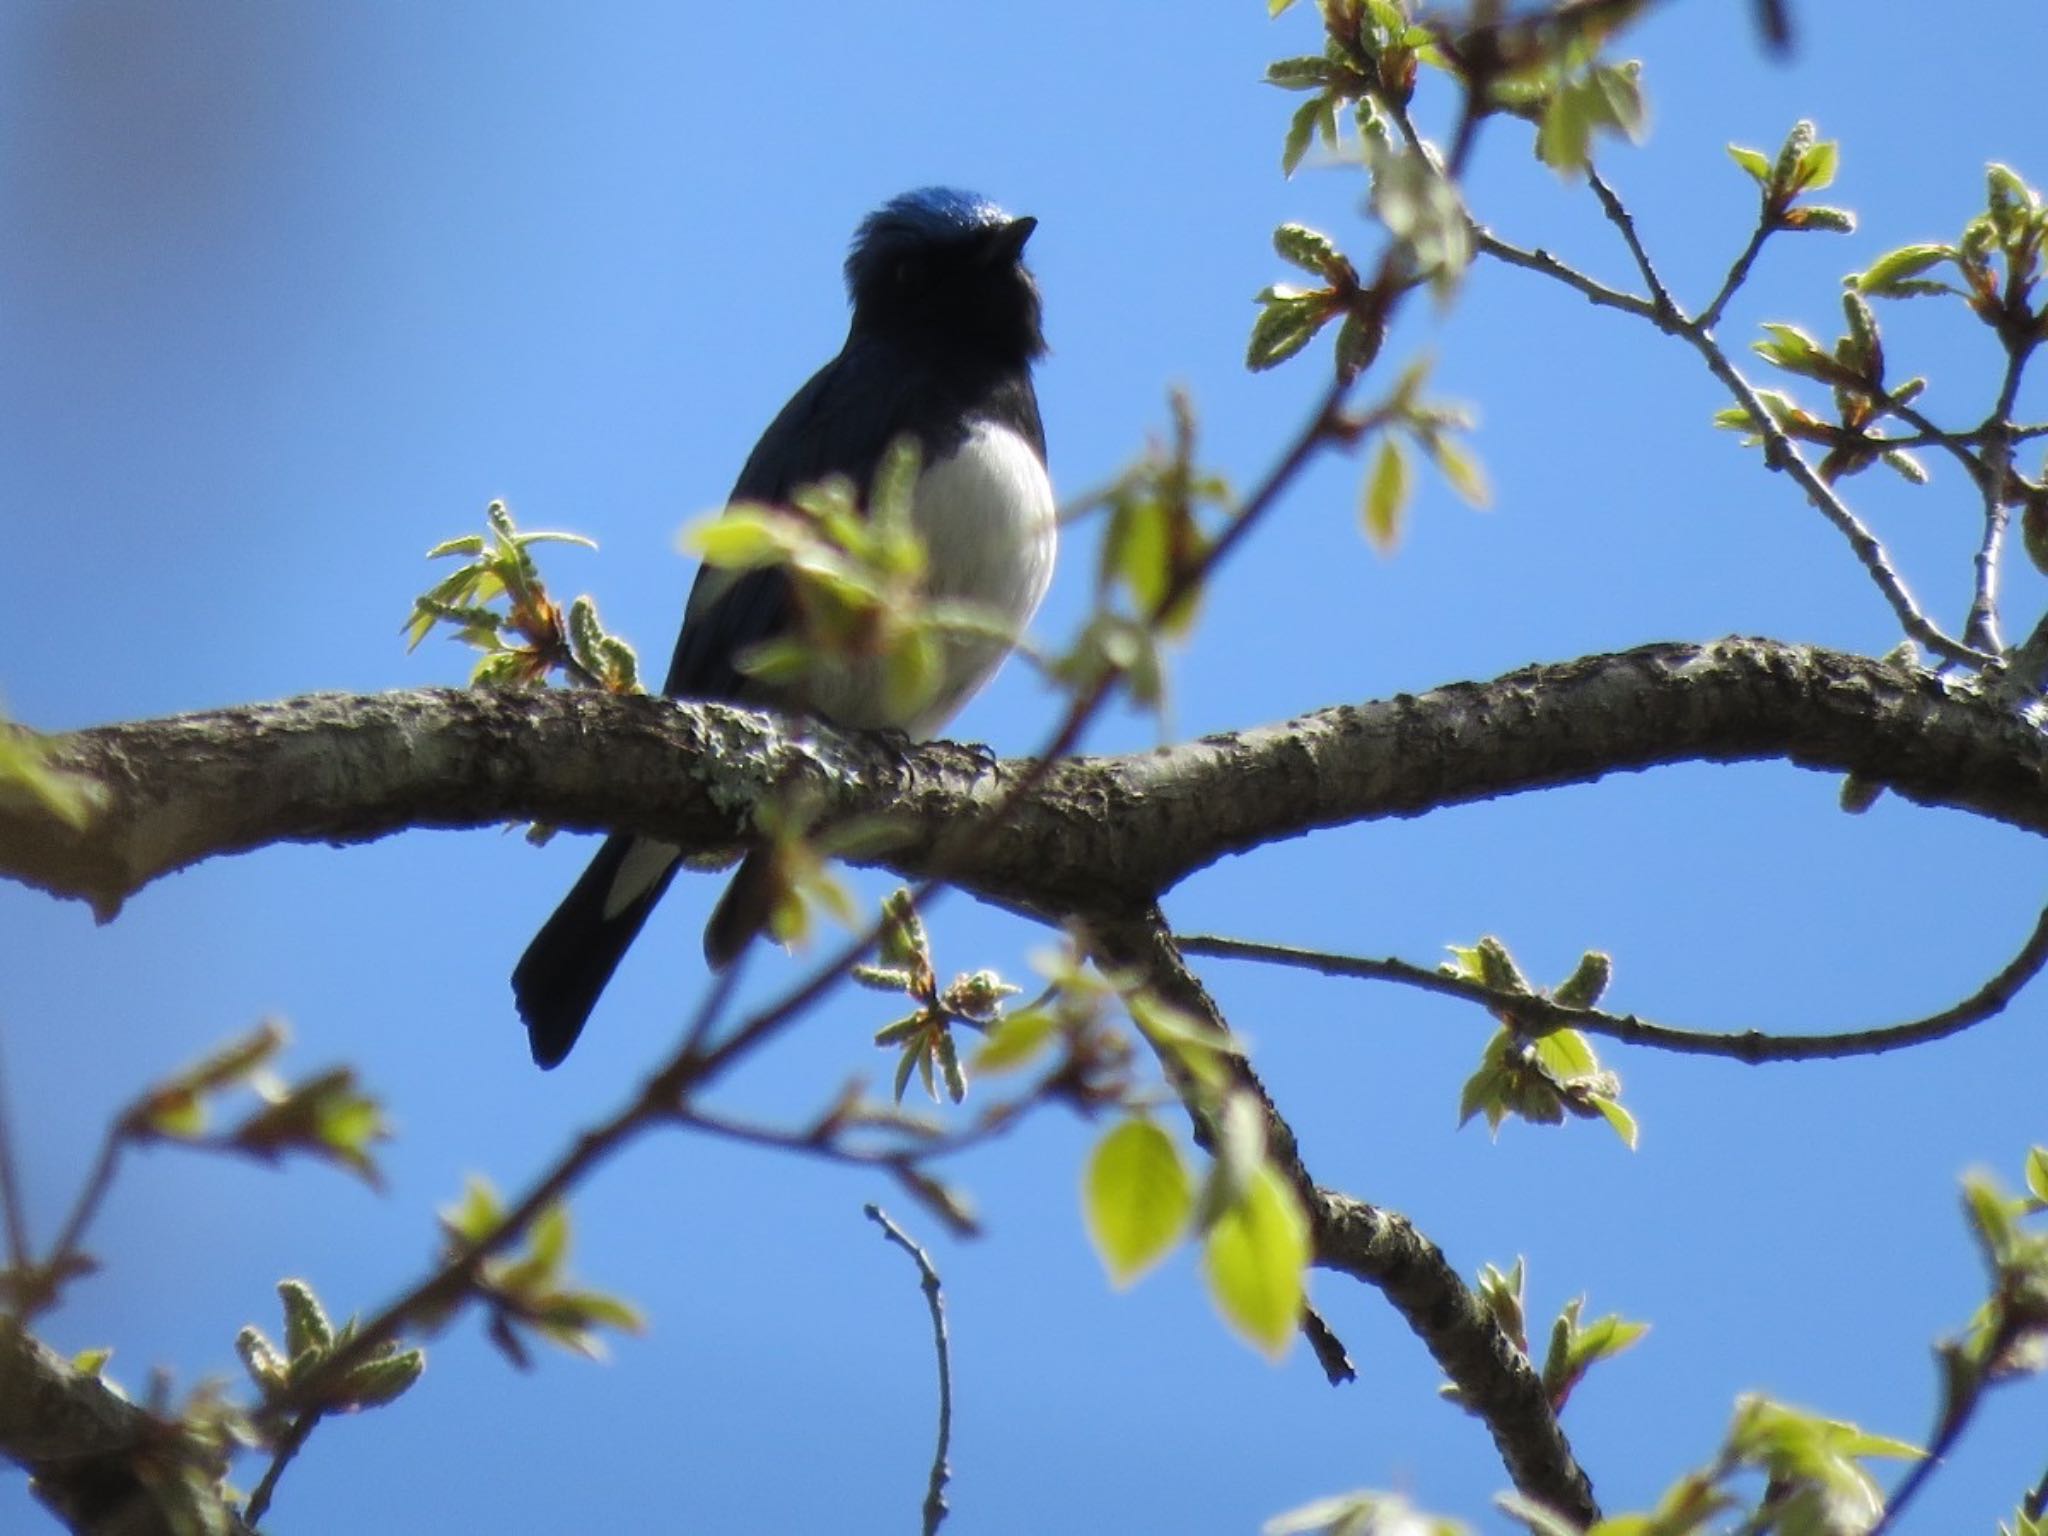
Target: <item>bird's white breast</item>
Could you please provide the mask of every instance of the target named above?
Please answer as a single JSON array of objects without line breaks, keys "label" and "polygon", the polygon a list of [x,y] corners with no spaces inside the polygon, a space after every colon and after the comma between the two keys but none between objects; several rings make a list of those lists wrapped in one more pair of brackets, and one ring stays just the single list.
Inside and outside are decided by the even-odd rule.
[{"label": "bird's white breast", "polygon": [[[924,469],[913,496],[913,520],[926,545],[929,596],[977,605],[1014,638],[1028,626],[1049,586],[1057,549],[1057,507],[1045,466],[1024,438],[1011,428],[986,420],[975,423],[957,452]],[[982,637],[955,637],[948,642],[944,684],[931,708],[905,728],[919,737],[938,729],[1000,666],[1010,644]]]}]

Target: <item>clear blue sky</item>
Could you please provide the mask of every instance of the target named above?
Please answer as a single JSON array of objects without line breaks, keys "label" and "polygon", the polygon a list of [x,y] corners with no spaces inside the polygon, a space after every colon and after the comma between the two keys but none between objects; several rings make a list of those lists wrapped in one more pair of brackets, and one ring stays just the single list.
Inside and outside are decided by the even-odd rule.
[{"label": "clear blue sky", "polygon": [[[1266,60],[1317,45],[1310,8],[1269,23],[1258,0],[1206,5],[312,6],[33,3],[0,14],[0,567],[12,624],[0,692],[15,716],[51,728],[302,693],[460,682],[466,656],[438,640],[408,658],[397,634],[431,545],[504,496],[528,526],[577,528],[603,545],[549,564],[654,658],[666,653],[689,575],[673,532],[720,500],[761,426],[842,335],[839,259],[859,215],[903,187],[951,180],[1031,214],[1053,352],[1039,380],[1057,484],[1072,492],[1108,476],[1161,424],[1167,385],[1193,390],[1210,459],[1243,484],[1258,475],[1320,384],[1320,359],[1254,379],[1239,364],[1273,224],[1298,217],[1370,250],[1347,173],[1276,174],[1289,99],[1258,82]],[[640,1301],[653,1326],[603,1367],[552,1356],[521,1377],[458,1325],[402,1406],[324,1427],[282,1485],[280,1531],[907,1529],[921,1493],[933,1399],[926,1324],[910,1271],[858,1214],[877,1197],[935,1247],[956,1330],[955,1531],[1242,1530],[1311,1495],[1375,1485],[1498,1528],[1485,1503],[1507,1481],[1480,1426],[1435,1400],[1433,1365],[1377,1294],[1319,1275],[1314,1295],[1363,1368],[1360,1385],[1332,1392],[1302,1349],[1273,1369],[1214,1323],[1186,1255],[1127,1294],[1111,1293],[1084,1241],[1075,1193],[1089,1128],[1051,1117],[958,1166],[990,1229],[963,1246],[874,1180],[675,1136],[638,1147],[577,1199],[580,1271]],[[1964,1039],[1885,1061],[1762,1070],[1610,1050],[1644,1134],[1633,1156],[1598,1126],[1454,1130],[1457,1095],[1490,1026],[1443,1001],[1211,964],[1205,968],[1325,1181],[1410,1214],[1466,1271],[1527,1254],[1539,1316],[1580,1291],[1655,1328],[1572,1401],[1565,1423],[1610,1510],[1640,1505],[1713,1449],[1736,1393],[1754,1389],[1919,1438],[1934,1402],[1929,1341],[1961,1324],[1983,1291],[1955,1199],[1966,1166],[2015,1171],[2040,1119],[2042,993]],[[275,1321],[274,1279],[301,1273],[339,1310],[373,1309],[416,1275],[435,1242],[431,1213],[474,1170],[516,1187],[652,1064],[702,981],[695,940],[714,882],[679,884],[562,1072],[531,1069],[504,975],[585,854],[481,832],[410,835],[352,851],[283,848],[195,869],[144,892],[116,922],[0,886],[0,1029],[37,1229],[48,1236],[111,1109],[147,1080],[271,1013],[292,1021],[297,1067],[355,1061],[399,1122],[383,1197],[315,1168],[282,1175],[161,1151],[129,1166],[93,1237],[107,1266],[49,1326],[65,1348],[115,1343],[117,1376],[233,1374],[236,1327]],[[1649,641],[1753,632],[1877,653],[1896,641],[1889,614],[1831,529],[1706,421],[1722,401],[1690,355],[1521,273],[1480,269],[1448,318],[1414,307],[1389,355],[1434,354],[1441,391],[1475,403],[1498,506],[1476,515],[1430,483],[1392,559],[1358,537],[1356,463],[1322,463],[1224,577],[1174,678],[1177,735]],[[1491,931],[1552,980],[1588,945],[1616,955],[1615,1007],[1702,1027],[1831,1028],[1908,1018],[1964,995],[2018,946],[2042,897],[2040,848],[2014,833],[1887,800],[1859,819],[1835,811],[1836,782],[1783,767],[1687,767],[1300,841],[1210,870],[1170,899],[1181,924],[1425,961]],[[2048,19],[2028,0],[1884,22],[1854,0],[1793,0],[1804,44],[1789,64],[1763,61],[1744,5],[1688,0],[1637,33],[1656,119],[1649,147],[1607,161],[1677,289],[1699,302],[1744,236],[1754,196],[1721,145],[1774,146],[1802,114],[1844,143],[1839,188],[1863,232],[1779,241],[1722,333],[1785,317],[1835,335],[1838,278],[1893,245],[1955,233],[1996,157],[2045,180],[2037,79]],[[1616,243],[1505,123],[1487,131],[1471,193],[1480,218],[1625,280]],[[1911,1528],[1985,1531],[2041,1472],[2040,1388],[2000,1395]],[[1926,491],[1851,484],[1931,610],[1959,625],[1976,517],[1952,469]],[[799,1117],[858,1070],[882,1080],[875,999],[846,994],[738,1084],[738,1104]],[[1890,350],[1960,422],[1983,410],[1987,346],[1934,310],[1898,314]],[[934,921],[941,965],[1023,968],[1042,933],[956,900]],[[1014,668],[958,722],[958,735],[1028,751],[1055,702]],[[1057,642],[1085,610],[1093,561],[1074,544],[1040,622]],[[45,1529],[12,1475],[0,1479],[0,1528]],[[2008,623],[2032,623],[2044,583],[2014,571]],[[1120,717],[1091,746],[1147,744],[1152,724]]]}]

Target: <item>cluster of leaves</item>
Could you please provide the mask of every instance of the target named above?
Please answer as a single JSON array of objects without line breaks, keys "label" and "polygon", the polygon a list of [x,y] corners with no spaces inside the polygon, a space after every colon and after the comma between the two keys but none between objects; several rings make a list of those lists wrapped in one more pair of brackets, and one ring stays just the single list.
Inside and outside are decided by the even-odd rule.
[{"label": "cluster of leaves", "polygon": [[[424,1352],[387,1339],[332,1380],[321,1379],[332,1356],[353,1344],[359,1324],[353,1317],[336,1330],[311,1285],[300,1279],[284,1279],[277,1286],[285,1321],[282,1350],[254,1325],[245,1326],[236,1339],[236,1351],[266,1407],[287,1408],[293,1415],[353,1412],[393,1402],[415,1383],[425,1368]],[[303,1396],[307,1383],[320,1379],[318,1396],[310,1400]]]},{"label": "cluster of leaves", "polygon": [[[380,1179],[370,1149],[390,1135],[380,1104],[358,1088],[352,1068],[333,1068],[296,1083],[280,1079],[269,1067],[289,1039],[283,1024],[271,1021],[145,1090],[113,1119],[100,1158],[100,1169],[108,1177],[122,1149],[162,1143],[248,1156],[273,1164],[289,1154],[304,1154],[340,1167],[376,1186]],[[96,1269],[93,1261],[73,1245],[104,1190],[104,1177],[83,1196],[58,1252],[0,1271],[0,1296],[10,1311],[29,1318],[56,1305],[67,1283]],[[244,1090],[259,1102],[226,1129],[213,1128],[223,1098]]]},{"label": "cluster of leaves", "polygon": [[1804,195],[1831,186],[1840,164],[1839,142],[1819,139],[1813,122],[1802,120],[1795,124],[1775,157],[1768,157],[1760,150],[1729,144],[1728,155],[1756,182],[1761,198],[1759,225],[1764,232],[1812,230],[1839,233],[1851,233],[1856,226],[1853,214],[1841,208],[1800,203]]},{"label": "cluster of leaves", "polygon": [[877,990],[907,994],[915,1006],[912,1012],[876,1031],[875,1045],[900,1052],[893,1080],[893,1094],[899,1104],[913,1072],[917,1073],[929,1098],[939,1103],[943,1078],[945,1095],[957,1104],[966,1098],[968,1081],[952,1031],[957,1024],[982,1032],[1001,1021],[1004,1000],[1022,991],[987,969],[960,974],[944,990],[938,986],[928,934],[907,890],[897,890],[885,901],[877,964],[855,965],[852,976],[861,984]]},{"label": "cluster of leaves", "polygon": [[1987,1173],[1973,1173],[1964,1180],[1965,1212],[1972,1235],[1990,1277],[1989,1294],[1960,1339],[1944,1342],[1939,1349],[1944,1381],[1942,1423],[1944,1432],[1960,1426],[1986,1388],[2017,1377],[2039,1374],[2048,1364],[2048,1233],[2026,1223],[2048,1209],[2048,1148],[2031,1148],[2025,1166],[2026,1195],[2008,1196]]},{"label": "cluster of leaves", "polygon": [[[359,1088],[352,1067],[330,1068],[302,1081],[287,1084],[268,1069],[289,1038],[282,1023],[269,1021],[200,1062],[147,1090],[117,1121],[116,1135],[133,1142],[163,1141],[243,1154],[274,1163],[291,1153],[307,1154],[357,1175],[374,1188],[382,1185],[370,1148],[391,1136],[381,1105]],[[219,1096],[243,1088],[256,1096],[259,1105],[226,1130],[211,1129]]]},{"label": "cluster of leaves", "polygon": [[[2009,167],[1995,162],[1987,167],[1985,211],[1972,217],[1956,242],[1912,244],[1890,251],[1849,281],[1871,297],[1898,298],[1947,295],[1961,298],[1976,317],[1997,333],[2009,352],[2030,349],[2048,336],[2048,307],[2035,302],[2036,288],[2042,274],[2043,242],[2048,239],[2048,213],[2041,194]],[[1929,275],[1942,267],[1953,267],[1957,282]]]},{"label": "cluster of leaves", "polygon": [[[1994,333],[2009,358],[2004,404],[2016,394],[2022,370],[2048,335],[2048,301],[2036,301],[2043,270],[2043,245],[2048,242],[2048,202],[2013,169],[1995,162],[1987,168],[1985,210],[1972,218],[1954,243],[1909,245],[1888,252],[1849,282],[1868,297],[1900,299],[1934,295],[1956,296]],[[2002,460],[1985,471],[1995,477],[2001,503],[2022,508],[2023,543],[2036,566],[2048,572],[2048,462],[2030,479]],[[1959,284],[1929,275],[1943,266],[1953,267]]]},{"label": "cluster of leaves", "polygon": [[1140,1107],[1127,1114],[1097,1142],[1083,1178],[1084,1211],[1089,1232],[1114,1284],[1126,1287],[1165,1258],[1182,1240],[1199,1234],[1205,1280],[1221,1316],[1241,1335],[1274,1359],[1284,1353],[1295,1334],[1306,1302],[1305,1271],[1312,1254],[1308,1219],[1292,1186],[1269,1157],[1264,1110],[1230,1066],[1243,1048],[1142,989],[1127,989],[1120,995],[1134,1025],[1177,1078],[1176,1088],[1210,1130],[1210,1165],[1198,1185],[1176,1139]]},{"label": "cluster of leaves", "polygon": [[[509,1361],[523,1369],[531,1364],[524,1334],[529,1332],[550,1343],[587,1358],[600,1359],[606,1353],[597,1330],[605,1328],[636,1334],[644,1330],[644,1320],[636,1308],[617,1295],[572,1284],[567,1276],[572,1229],[567,1206],[557,1201],[538,1214],[528,1227],[523,1251],[484,1259],[469,1283],[468,1294],[482,1301],[489,1313],[488,1335]],[[446,1241],[444,1261],[452,1265],[502,1230],[507,1213],[497,1193],[486,1179],[471,1177],[460,1200],[439,1212]],[[431,1327],[439,1318],[430,1314],[425,1320]]]},{"label": "cluster of leaves", "polygon": [[[1281,59],[1268,66],[1266,80],[1284,89],[1311,93],[1290,118],[1282,155],[1283,171],[1291,176],[1318,138],[1334,154],[1342,149],[1341,125],[1347,116],[1354,120],[1362,155],[1390,143],[1389,117],[1404,119],[1423,65],[1453,75],[1476,95],[1475,110],[1518,117],[1536,125],[1535,152],[1542,162],[1564,173],[1584,168],[1596,134],[1606,132],[1639,139],[1647,123],[1638,61],[1609,62],[1600,56],[1605,44],[1644,7],[1634,0],[1532,15],[1517,22],[1493,21],[1462,35],[1419,21],[1409,0],[1318,0],[1325,36],[1323,53]],[[1270,0],[1274,16],[1291,8],[1295,0]]]},{"label": "cluster of leaves", "polygon": [[[1546,1355],[1539,1372],[1552,1412],[1561,1412],[1575,1388],[1594,1364],[1628,1350],[1649,1331],[1649,1324],[1609,1314],[1589,1322],[1581,1321],[1586,1298],[1582,1295],[1566,1303],[1552,1323]],[[1525,1356],[1532,1358],[1527,1337],[1524,1262],[1518,1258],[1506,1273],[1491,1264],[1482,1265],[1474,1292],[1482,1309]],[[1448,1401],[1462,1402],[1462,1395],[1456,1385],[1446,1384],[1439,1391]]]},{"label": "cluster of leaves", "polygon": [[1238,513],[1228,481],[1197,462],[1197,425],[1190,400],[1177,390],[1169,401],[1174,429],[1170,446],[1153,442],[1142,457],[1105,488],[1083,499],[1068,516],[1078,516],[1099,507],[1109,514],[1097,564],[1094,613],[1075,645],[1052,665],[1054,678],[1076,693],[1095,687],[1104,677],[1120,676],[1134,704],[1157,711],[1166,707],[1167,673],[1160,643],[1185,638],[1197,621],[1202,594],[1202,578],[1220,533]]},{"label": "cluster of leaves", "polygon": [[753,644],[737,658],[740,669],[772,687],[790,688],[860,668],[879,677],[884,711],[892,720],[913,720],[928,708],[944,684],[946,645],[970,639],[1007,646],[1017,638],[998,618],[980,605],[930,597],[926,592],[927,552],[912,519],[913,495],[922,460],[914,439],[899,438],[882,458],[863,508],[857,487],[840,475],[797,489],[787,507],[741,502],[690,527],[682,545],[714,568],[733,573],[773,566],[787,574],[797,618],[792,632]]},{"label": "cluster of leaves", "polygon": [[1757,1396],[1739,1398],[1731,1425],[1713,1462],[1679,1479],[1651,1511],[1610,1516],[1584,1528],[1520,1495],[1502,1495],[1499,1504],[1537,1536],[1706,1536],[1720,1516],[1747,1504],[1734,1487],[1740,1478],[1762,1475],[1765,1489],[1738,1528],[1755,1536],[1843,1536],[1871,1529],[1884,1511],[1883,1494],[1864,1462],[1877,1458],[1912,1459],[1922,1454],[1913,1445]]},{"label": "cluster of leaves", "polygon": [[1633,1149],[1638,1133],[1634,1117],[1619,1103],[1619,1075],[1601,1067],[1589,1038],[1578,1029],[1532,1020],[1530,1010],[1516,1007],[1516,999],[1541,999],[1560,1007],[1586,1009],[1596,1006],[1612,977],[1611,957],[1596,951],[1586,951],[1570,976],[1548,993],[1534,988],[1501,941],[1489,936],[1468,947],[1452,946],[1453,959],[1438,967],[1442,973],[1486,987],[1502,1000],[1488,1009],[1502,1026],[1485,1046],[1480,1066],[1464,1085],[1460,1105],[1460,1125],[1481,1114],[1494,1132],[1510,1114],[1534,1124],[1559,1124],[1567,1116],[1603,1120]]},{"label": "cluster of leaves", "polygon": [[[1091,968],[1074,942],[1036,959],[1049,984],[1033,1002],[1007,1012],[1000,1005],[1017,990],[988,972],[971,973],[940,992],[922,925],[901,892],[890,901],[882,965],[866,968],[861,980],[917,999],[919,1010],[882,1030],[877,1042],[902,1051],[895,1076],[898,1095],[916,1070],[932,1097],[964,1098],[970,1078],[1042,1070],[1027,1101],[1065,1103],[1082,1114],[1115,1116],[1089,1157],[1083,1179],[1083,1216],[1113,1284],[1129,1286],[1185,1240],[1199,1235],[1204,1271],[1220,1313],[1235,1330],[1271,1355],[1282,1353],[1295,1333],[1305,1304],[1304,1274],[1311,1253],[1307,1218],[1294,1191],[1267,1156],[1264,1112],[1231,1064],[1242,1048],[1141,987]],[[1211,1165],[1199,1181],[1178,1141],[1154,1119],[1155,1098],[1141,1091],[1132,1073],[1135,1051],[1126,1026],[1146,1041],[1186,1102],[1211,1132]],[[951,1031],[962,1023],[986,1035],[964,1066]],[[983,1124],[1000,1124],[1016,1113],[1017,1102],[992,1108]],[[842,1106],[812,1137],[835,1130],[850,1117]]]},{"label": "cluster of leaves", "polygon": [[[1985,205],[1953,243],[1914,243],[1885,252],[1861,272],[1848,275],[1842,300],[1847,330],[1829,347],[1795,325],[1769,322],[1755,348],[1773,367],[1829,386],[1835,398],[1832,418],[1816,414],[1779,390],[1756,392],[1773,423],[1788,436],[1825,449],[1818,471],[1829,483],[1881,462],[1916,484],[1926,482],[1926,471],[1912,455],[1880,438],[1873,429],[1890,415],[1925,431],[1930,425],[1913,407],[1928,385],[1920,376],[1889,385],[1880,326],[1868,300],[1944,296],[1958,298],[1997,338],[2009,361],[2000,411],[2009,409],[2022,369],[2048,334],[2048,303],[2037,301],[2048,223],[2048,202],[2010,167],[1995,163],[1987,169]],[[1766,228],[1850,229],[1854,223],[1843,210],[1796,206],[1800,194],[1829,184],[1840,158],[1835,143],[1815,139],[1812,124],[1801,122],[1774,160],[1734,145],[1729,152],[1761,185]],[[2037,566],[2048,571],[2048,466],[2031,478],[2012,468],[1996,420],[1953,439],[1953,446],[1969,451],[1979,483],[2004,506],[2022,509],[2025,546]],[[1761,424],[1740,405],[1717,414],[1718,425],[1747,433],[1752,445],[1762,442]]]},{"label": "cluster of leaves", "polygon": [[485,653],[472,672],[472,684],[529,685],[559,670],[585,685],[616,693],[641,693],[637,657],[630,644],[604,629],[589,596],[578,596],[565,611],[549,597],[531,552],[534,544],[553,542],[596,548],[592,540],[564,532],[520,532],[503,501],[493,501],[486,509],[487,532],[449,539],[428,551],[428,558],[464,557],[466,563],[417,598],[405,628],[409,649],[417,646],[438,624],[454,629],[457,639]]}]

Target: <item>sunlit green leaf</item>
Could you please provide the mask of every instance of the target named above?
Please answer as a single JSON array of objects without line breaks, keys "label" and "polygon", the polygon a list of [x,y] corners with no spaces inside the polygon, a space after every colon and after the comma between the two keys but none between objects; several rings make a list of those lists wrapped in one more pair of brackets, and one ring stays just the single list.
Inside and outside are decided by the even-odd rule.
[{"label": "sunlit green leaf", "polygon": [[1389,435],[1382,437],[1366,486],[1362,510],[1364,529],[1374,548],[1383,554],[1390,552],[1398,543],[1409,492],[1409,470],[1404,450],[1398,438]]},{"label": "sunlit green leaf", "polygon": [[1113,1128],[1097,1145],[1089,1161],[1084,1182],[1084,1212],[1091,1237],[1113,1281],[1118,1287],[1129,1285],[1168,1253],[1184,1232],[1195,1200],[1188,1171],[1173,1138],[1150,1120],[1134,1117]]},{"label": "sunlit green leaf", "polygon": [[1225,1210],[1209,1229],[1204,1247],[1204,1268],[1215,1303],[1232,1327],[1275,1360],[1284,1352],[1297,1329],[1305,1302],[1304,1274],[1310,1255],[1309,1228],[1293,1191],[1270,1165],[1261,1165],[1240,1202]]}]

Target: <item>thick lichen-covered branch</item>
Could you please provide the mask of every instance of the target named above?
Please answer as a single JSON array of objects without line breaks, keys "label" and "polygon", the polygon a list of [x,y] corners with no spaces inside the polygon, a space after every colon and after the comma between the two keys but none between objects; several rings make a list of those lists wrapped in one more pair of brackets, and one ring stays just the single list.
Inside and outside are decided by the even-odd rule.
[{"label": "thick lichen-covered branch", "polygon": [[291,841],[364,842],[411,827],[470,827],[529,818],[576,830],[629,827],[699,851],[734,844],[762,796],[795,791],[824,819],[864,817],[894,841],[862,856],[913,877],[941,873],[979,896],[1043,914],[1144,904],[1217,858],[1327,826],[1397,816],[1672,763],[1774,760],[1859,777],[1917,802],[1956,808],[2038,833],[2048,831],[2048,742],[2023,714],[1965,682],[1865,657],[1762,640],[1730,639],[1706,645],[1659,644],[1312,714],[1147,753],[1059,762],[1016,804],[1007,794],[1033,766],[946,742],[915,747],[717,706],[566,691],[418,691],[361,696],[326,695],[86,730],[58,739],[54,762],[99,786],[105,808],[79,828],[33,804],[0,799],[0,874],[91,903],[105,916],[148,882],[205,858]]}]

